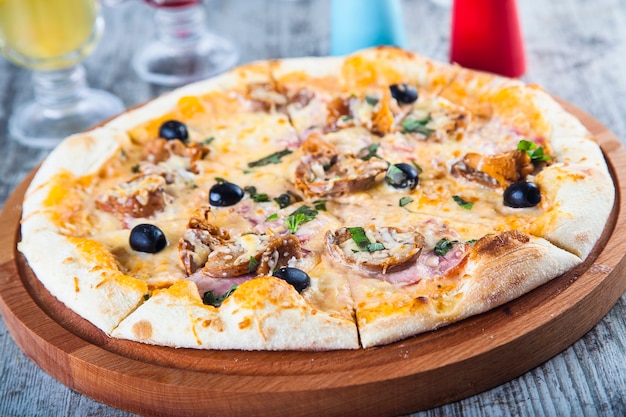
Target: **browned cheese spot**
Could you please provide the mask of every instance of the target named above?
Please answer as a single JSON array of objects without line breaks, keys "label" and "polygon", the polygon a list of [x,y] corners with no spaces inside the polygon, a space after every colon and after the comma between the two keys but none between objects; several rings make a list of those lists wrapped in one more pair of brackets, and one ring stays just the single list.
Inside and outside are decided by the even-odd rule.
[{"label": "browned cheese spot", "polygon": [[530,241],[529,236],[522,232],[514,230],[510,231],[507,231],[497,235],[487,235],[476,242],[473,249],[473,255],[494,258],[501,256],[514,248],[527,243]]},{"label": "browned cheese spot", "polygon": [[150,322],[142,320],[132,325],[132,332],[136,339],[141,340],[147,340],[151,338],[152,334],[152,326]]}]

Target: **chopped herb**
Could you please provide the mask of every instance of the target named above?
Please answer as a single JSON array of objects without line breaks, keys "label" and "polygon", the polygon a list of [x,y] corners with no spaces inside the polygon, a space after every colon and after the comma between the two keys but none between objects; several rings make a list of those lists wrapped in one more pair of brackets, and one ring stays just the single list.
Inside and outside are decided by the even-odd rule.
[{"label": "chopped herb", "polygon": [[380,143],[373,143],[365,147],[360,150],[359,151],[357,155],[360,159],[365,160],[369,160],[373,157],[377,157],[377,151],[380,146]]},{"label": "chopped herb", "polygon": [[248,267],[248,273],[255,271],[259,265],[259,261],[252,256],[250,256]]},{"label": "chopped herb", "polygon": [[364,229],[361,227],[348,227],[348,231],[349,231],[353,240],[358,246],[360,251],[366,251],[371,252],[378,251],[386,249],[383,244],[378,242],[370,242],[365,233]]},{"label": "chopped herb", "polygon": [[544,148],[541,146],[537,147],[537,146],[534,142],[525,140],[520,140],[517,146],[517,150],[524,150],[531,160],[531,161],[535,161],[544,162],[550,160],[551,156],[544,154]]},{"label": "chopped herb", "polygon": [[477,239],[472,239],[465,242],[472,247],[474,246],[474,245],[477,241]]},{"label": "chopped herb", "polygon": [[343,122],[348,122],[354,119],[353,118],[353,117],[345,115],[340,118],[340,120]]},{"label": "chopped herb", "polygon": [[278,215],[279,214],[275,213],[271,215],[266,218],[266,221],[272,221],[278,219]]},{"label": "chopped herb", "polygon": [[284,193],[273,199],[278,204],[281,209],[286,207],[290,205],[292,203],[290,195],[286,193]]},{"label": "chopped herb", "polygon": [[140,168],[139,164],[136,164],[131,167],[131,172],[134,173],[138,173]]},{"label": "chopped herb", "polygon": [[362,227],[348,227],[348,231],[349,231],[353,240],[361,250],[366,250],[368,245],[371,243],[367,237]]},{"label": "chopped herb", "polygon": [[251,196],[254,202],[266,202],[270,201],[269,196],[265,193],[259,193],[261,194],[256,194]]},{"label": "chopped herb", "polygon": [[253,172],[252,170],[244,169],[242,172],[245,174],[249,174]]},{"label": "chopped herb", "polygon": [[448,240],[447,238],[443,238],[437,242],[434,248],[434,253],[438,256],[442,257],[446,255],[458,241],[454,240]]},{"label": "chopped herb", "polygon": [[248,167],[252,168],[255,167],[263,166],[271,164],[277,164],[282,163],[281,158],[292,153],[292,151],[288,149],[284,149],[284,150],[276,152],[272,154],[253,162],[248,163]]},{"label": "chopped herb", "polygon": [[314,208],[319,211],[327,211],[326,204],[327,201],[325,200],[315,200],[317,201],[313,201]]},{"label": "chopped herb", "polygon": [[386,249],[382,243],[374,242],[376,243],[371,243],[367,245],[367,250],[370,252],[378,251]]},{"label": "chopped herb", "polygon": [[412,198],[408,197],[401,197],[399,201],[399,206],[402,207],[403,207],[409,204],[414,201]]},{"label": "chopped herb", "polygon": [[418,172],[418,174],[420,174],[424,171],[423,170],[420,165],[419,165],[413,160],[412,159],[411,163],[416,169]]},{"label": "chopped herb", "polygon": [[125,152],[126,151],[122,149],[120,152],[120,157],[124,159],[128,158],[127,157],[127,153]]},{"label": "chopped herb", "polygon": [[430,117],[423,120],[416,120],[412,118],[406,118],[402,123],[402,129],[403,127],[402,133],[411,133],[415,132],[420,133],[427,137],[431,135],[435,131],[425,126],[430,121]]},{"label": "chopped herb", "polygon": [[228,296],[229,296],[237,289],[237,285],[233,285],[225,294],[219,296],[214,294],[213,290],[210,290],[204,293],[203,298],[203,303],[207,305],[211,305],[215,307],[219,307]]},{"label": "chopped herb", "polygon": [[206,138],[203,142],[203,144],[208,145],[212,143],[215,139],[214,137],[210,137]]},{"label": "chopped herb", "polygon": [[474,203],[466,201],[461,197],[457,195],[453,195],[455,196],[452,196],[453,200],[460,206],[465,209],[470,210],[473,208]]},{"label": "chopped herb", "polygon": [[244,186],[244,191],[248,193],[255,203],[256,202],[265,202],[270,201],[269,196],[265,193],[257,193],[256,187],[252,186],[246,186],[245,188]]},{"label": "chopped herb", "polygon": [[215,180],[217,183],[223,183],[227,182],[224,178],[218,177],[216,177]]},{"label": "chopped herb", "polygon": [[309,207],[310,206],[303,205],[290,214],[285,220],[286,225],[291,233],[295,233],[300,225],[304,223],[308,222],[314,219],[317,215],[318,211]]},{"label": "chopped herb", "polygon": [[197,189],[199,187],[196,183],[192,181],[188,181],[187,184],[188,187],[192,189]]},{"label": "chopped herb", "polygon": [[150,296],[150,294],[144,294],[143,299],[144,297],[144,301],[145,301],[149,300]]},{"label": "chopped herb", "polygon": [[376,106],[378,104],[379,100],[379,98],[375,96],[370,95],[366,95],[365,98],[366,103],[372,106]]}]

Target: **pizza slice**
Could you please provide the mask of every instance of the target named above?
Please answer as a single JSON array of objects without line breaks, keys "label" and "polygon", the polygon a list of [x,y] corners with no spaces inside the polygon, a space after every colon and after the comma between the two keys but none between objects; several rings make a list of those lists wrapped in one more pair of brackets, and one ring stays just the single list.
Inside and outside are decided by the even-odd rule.
[{"label": "pizza slice", "polygon": [[311,58],[275,61],[272,65],[272,75],[277,90],[282,92],[289,102],[285,108],[296,130],[303,135],[312,129],[327,132],[349,127],[363,127],[378,135],[400,129],[407,112],[407,105],[416,101],[418,92],[424,100],[435,99],[439,91],[450,82],[456,71],[453,67],[442,65],[403,50],[391,48],[380,48],[363,51],[341,58]]}]

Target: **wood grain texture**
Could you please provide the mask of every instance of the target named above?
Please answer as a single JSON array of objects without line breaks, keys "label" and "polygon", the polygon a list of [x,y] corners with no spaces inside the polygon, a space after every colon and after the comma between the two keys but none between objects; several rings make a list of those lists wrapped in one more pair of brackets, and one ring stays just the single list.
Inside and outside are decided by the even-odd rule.
[{"label": "wood grain texture", "polygon": [[[550,92],[584,109],[609,128],[622,141],[626,136],[626,3],[620,0],[546,2],[539,0],[518,1],[529,66],[524,81],[540,83]],[[623,296],[609,313],[579,341],[554,358],[518,378],[479,395],[413,415],[421,417],[456,416],[546,416],[579,415],[626,416],[626,297]],[[281,0],[254,0],[243,2],[208,0],[209,24],[213,29],[234,39],[241,46],[242,62],[302,53],[292,45],[309,45],[322,55],[328,50],[328,0],[300,0],[291,10],[280,5]],[[54,380],[24,356],[0,320],[0,416],[79,416],[128,417],[134,414],[110,407],[71,390]],[[130,70],[130,56],[152,33],[150,15],[139,1],[132,1],[120,8],[105,10],[107,29],[103,42],[85,62],[90,84],[117,93],[128,106],[142,102],[166,90],[142,82]],[[6,122],[16,107],[32,96],[29,73],[0,59],[0,207],[23,179],[44,156],[44,152],[21,147],[7,138]],[[449,10],[427,0],[403,0],[409,49],[443,61],[447,59],[450,21]],[[287,42],[282,34],[285,30],[292,35]]]}]

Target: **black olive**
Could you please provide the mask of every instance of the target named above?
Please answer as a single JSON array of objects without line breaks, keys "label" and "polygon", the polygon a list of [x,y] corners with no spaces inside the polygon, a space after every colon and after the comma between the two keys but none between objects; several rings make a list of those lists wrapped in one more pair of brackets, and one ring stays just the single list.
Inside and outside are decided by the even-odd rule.
[{"label": "black olive", "polygon": [[531,182],[520,181],[512,184],[505,189],[503,196],[503,202],[505,206],[516,208],[521,208],[534,207],[540,202],[541,198],[540,190],[537,185]]},{"label": "black olive", "polygon": [[415,189],[419,181],[419,174],[417,169],[412,165],[404,163],[398,163],[390,166],[386,173],[385,180],[388,184],[395,188],[407,188],[411,190]]},{"label": "black olive", "polygon": [[169,140],[179,139],[183,142],[187,142],[188,138],[188,131],[187,126],[183,123],[179,121],[175,120],[168,120],[161,125],[159,129],[159,137]]},{"label": "black olive", "polygon": [[221,207],[231,206],[237,204],[244,196],[244,192],[242,188],[235,184],[224,181],[225,182],[220,182],[211,187],[209,195],[209,202],[212,206]]},{"label": "black olive", "polygon": [[281,267],[273,272],[273,276],[284,280],[291,285],[300,293],[304,290],[310,286],[310,279],[309,275],[305,272],[297,268],[291,267]]},{"label": "black olive", "polygon": [[390,91],[393,98],[400,104],[411,104],[415,102],[418,98],[418,94],[417,89],[413,86],[404,83],[400,84],[394,84],[390,85]]},{"label": "black olive", "polygon": [[129,243],[131,248],[136,251],[148,253],[156,253],[164,249],[167,244],[167,241],[165,236],[161,229],[154,225],[150,224],[140,224],[132,228],[129,239]]}]

